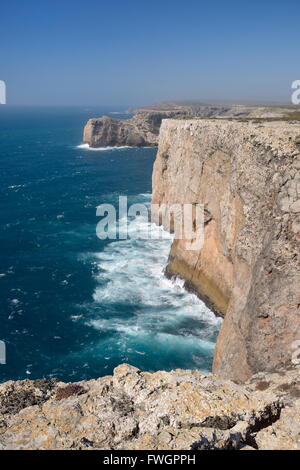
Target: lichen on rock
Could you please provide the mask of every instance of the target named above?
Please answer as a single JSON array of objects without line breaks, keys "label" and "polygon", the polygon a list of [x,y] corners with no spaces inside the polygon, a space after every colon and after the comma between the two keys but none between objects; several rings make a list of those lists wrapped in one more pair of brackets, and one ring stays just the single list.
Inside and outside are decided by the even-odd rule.
[{"label": "lichen on rock", "polygon": [[[269,377],[270,389],[266,392],[257,389],[257,381],[262,381],[260,376],[245,385],[239,385],[212,375],[190,370],[159,371],[154,373],[145,372],[124,363],[115,369],[114,375],[75,384],[52,383],[43,399],[23,402],[22,407],[9,411],[2,409],[0,415],[0,449],[168,449],[173,450],[242,449],[246,446],[253,448],[277,448],[283,438],[285,448],[296,449],[299,445],[299,401],[291,402],[288,390],[279,392],[280,385],[284,383],[294,384],[298,376],[298,371],[293,370],[286,374],[279,374]],[[0,385],[0,404],[7,395],[14,399],[18,393],[22,394],[25,390],[38,397],[42,397],[34,381],[15,381],[9,382]],[[71,388],[75,391],[57,400],[58,391]]]}]

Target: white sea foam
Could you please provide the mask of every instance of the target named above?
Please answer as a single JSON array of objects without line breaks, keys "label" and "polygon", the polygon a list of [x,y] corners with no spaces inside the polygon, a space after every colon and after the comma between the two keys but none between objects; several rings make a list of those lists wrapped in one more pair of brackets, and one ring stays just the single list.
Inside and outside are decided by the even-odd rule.
[{"label": "white sea foam", "polygon": [[135,147],[133,146],[112,146],[100,147],[94,148],[96,147],[90,147],[90,145],[86,143],[85,144],[81,144],[75,147],[77,149],[92,151],[102,151],[117,150],[121,150],[133,148],[154,148],[150,146]]},{"label": "white sea foam", "polygon": [[96,148],[90,147],[90,145],[86,143],[87,144],[81,144],[75,147],[78,149],[82,149],[92,151],[101,151],[116,150],[120,150],[130,148],[129,146],[116,146],[98,147]]},{"label": "white sea foam", "polygon": [[126,114],[126,111],[111,111],[113,112],[109,112],[109,114],[120,114],[118,115],[122,114]]},{"label": "white sea foam", "polygon": [[[210,354],[214,346],[215,334],[221,323],[221,319],[216,317],[199,298],[185,290],[183,280],[178,278],[174,280],[167,279],[164,274],[164,269],[167,263],[172,237],[160,227],[154,226],[150,230],[157,230],[157,235],[164,231],[162,239],[145,239],[145,232],[149,231],[151,224],[140,216],[131,222],[130,233],[139,232],[142,237],[138,238],[136,233],[134,239],[119,240],[109,243],[103,252],[86,254],[99,269],[95,276],[98,285],[93,293],[94,305],[94,312],[87,321],[89,325],[102,332],[109,332],[118,336],[117,345],[129,353],[134,345],[138,345],[137,354],[145,354],[143,347],[148,351],[151,345],[158,350],[166,348],[170,351],[183,350],[189,350],[191,354],[203,350]],[[103,305],[108,311],[115,312],[108,315],[101,312]],[[128,315],[122,312],[126,311],[126,307],[135,314]],[[144,195],[149,199],[150,194]]]},{"label": "white sea foam", "polygon": [[23,188],[27,186],[26,184],[22,184],[18,185],[14,185],[8,186],[8,189],[16,189]]}]

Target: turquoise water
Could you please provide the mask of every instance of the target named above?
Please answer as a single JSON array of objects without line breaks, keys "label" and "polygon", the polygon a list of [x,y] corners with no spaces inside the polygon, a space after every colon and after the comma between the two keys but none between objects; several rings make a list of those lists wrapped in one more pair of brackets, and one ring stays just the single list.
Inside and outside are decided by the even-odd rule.
[{"label": "turquoise water", "polygon": [[[145,370],[171,369],[178,367],[210,370],[215,340],[220,323],[198,298],[184,290],[181,281],[168,281],[163,274],[171,241],[170,235],[161,240],[134,239],[115,241],[100,241],[96,235],[96,207],[103,203],[117,203],[119,195],[127,195],[129,204],[137,202],[149,203],[151,195],[151,173],[156,151],[150,148],[129,148],[94,151],[78,147],[81,142],[83,125],[88,118],[107,113],[109,109],[49,108],[12,108],[1,106],[0,111],[0,153],[1,177],[0,219],[1,233],[0,256],[0,339],[5,341],[7,348],[7,365],[0,365],[0,380],[54,376],[64,380],[78,380],[110,374],[116,365],[126,361]],[[138,216],[132,223],[131,230],[147,231],[149,221]]]}]

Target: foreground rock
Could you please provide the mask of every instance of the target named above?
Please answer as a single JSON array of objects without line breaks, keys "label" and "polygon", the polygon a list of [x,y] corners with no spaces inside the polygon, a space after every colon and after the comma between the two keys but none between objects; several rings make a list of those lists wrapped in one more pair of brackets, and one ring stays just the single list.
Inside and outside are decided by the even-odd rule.
[{"label": "foreground rock", "polygon": [[167,272],[170,276],[178,275],[187,280],[186,285],[195,291],[218,313],[226,316],[218,338],[214,362],[214,371],[224,377],[244,381],[254,373],[261,371],[271,371],[291,364],[295,342],[300,339],[300,280],[299,257],[300,225],[300,124],[283,122],[247,123],[224,120],[168,120],[164,121],[161,128],[158,152],[153,171],[153,203],[171,205],[175,203],[203,203],[205,210],[204,246],[197,250],[188,250],[187,240],[175,240],[172,245]]},{"label": "foreground rock", "polygon": [[285,373],[254,377],[252,381],[243,386],[195,371],[177,370],[170,372],[147,373],[125,364],[115,368],[114,375],[75,384],[65,384],[46,380],[8,382],[0,385],[0,449],[173,449],[177,450],[234,449],[252,448],[267,449],[300,449],[299,434],[300,407],[299,374],[296,369]]}]

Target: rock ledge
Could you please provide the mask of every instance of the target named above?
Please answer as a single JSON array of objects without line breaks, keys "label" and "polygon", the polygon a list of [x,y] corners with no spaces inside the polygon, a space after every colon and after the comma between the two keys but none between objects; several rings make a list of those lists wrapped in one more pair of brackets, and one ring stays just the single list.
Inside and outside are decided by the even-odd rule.
[{"label": "rock ledge", "polygon": [[300,412],[299,371],[295,370],[266,376],[261,374],[243,386],[211,375],[189,370],[160,371],[155,373],[142,372],[134,367],[124,364],[115,369],[114,375],[75,384],[66,384],[52,380],[46,380],[6,382],[0,386],[0,449],[154,449],[165,450],[245,449],[300,449],[299,432]]}]

